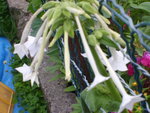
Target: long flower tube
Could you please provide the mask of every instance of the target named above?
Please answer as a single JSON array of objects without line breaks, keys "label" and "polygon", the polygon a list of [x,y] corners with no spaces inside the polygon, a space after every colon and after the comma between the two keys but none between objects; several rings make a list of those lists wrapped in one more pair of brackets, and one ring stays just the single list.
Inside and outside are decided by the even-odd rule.
[{"label": "long flower tube", "polygon": [[68,33],[66,30],[64,33],[64,55],[65,69],[65,75],[66,73],[65,79],[69,81],[71,80],[71,76],[70,65],[70,59],[69,46],[68,37],[69,39],[68,34]]},{"label": "long flower tube", "polygon": [[[52,30],[51,30],[48,32],[48,30],[51,26],[53,23],[55,21],[53,19],[50,22],[47,22],[47,19],[45,24],[47,25],[45,26],[44,33],[43,33],[43,39],[42,39],[42,43],[39,52],[34,57],[33,61],[32,61],[31,66],[34,66],[35,64],[37,64],[37,61],[39,61],[40,60],[40,62],[39,62],[38,66],[36,68],[37,71],[42,61],[43,58],[42,58],[43,56],[41,55],[45,53],[42,53],[42,54],[40,52],[42,52],[42,51],[45,52],[43,51],[43,48],[45,48],[46,45],[47,45],[49,39],[52,33]],[[41,58],[39,56],[41,56]],[[42,50],[42,51],[41,50]]]},{"label": "long flower tube", "polygon": [[21,40],[19,44],[14,44],[15,49],[14,50],[14,54],[18,54],[18,55],[20,58],[21,60],[25,55],[28,56],[28,51],[24,44],[28,36],[31,26],[33,21],[42,10],[43,12],[43,9],[41,8],[39,9],[35,12],[31,18],[27,23],[22,34]]},{"label": "long flower tube", "polygon": [[38,51],[41,43],[42,39],[41,37],[47,22],[47,18],[43,23],[41,27],[39,29],[36,35],[37,36],[33,38],[33,41],[31,41],[29,39],[30,37],[28,39],[29,41],[28,41],[24,44],[29,51],[31,57],[34,57]]},{"label": "long flower tube", "polygon": [[[35,71],[37,71],[38,70],[40,65],[41,65],[43,58],[44,54],[44,50],[48,42],[48,41],[52,34],[52,30],[50,29],[49,33],[48,30],[49,28],[52,24],[52,20],[49,24],[49,25],[46,26],[45,30],[44,30],[42,43],[40,49],[38,54],[37,52],[38,56],[38,61],[36,65],[35,66]],[[48,31],[48,35],[47,33]],[[51,23],[51,24],[50,25],[50,23]]]},{"label": "long flower tube", "polygon": [[85,36],[83,30],[78,16],[75,16],[75,19],[80,33],[82,42],[85,50],[85,52],[87,56],[89,62],[95,75],[95,78],[93,82],[89,88],[90,89],[97,85],[98,84],[103,82],[109,79],[109,77],[105,77],[100,74],[98,69],[96,63],[92,54],[89,46]]},{"label": "long flower tube", "polygon": [[22,34],[21,41],[20,43],[22,44],[26,41],[26,37],[27,38],[32,24],[34,20],[37,16],[37,15],[43,11],[43,8],[38,9],[36,12],[35,12],[27,23]]},{"label": "long flower tube", "polygon": [[114,83],[118,89],[121,94],[123,99],[119,109],[118,113],[120,113],[126,108],[130,110],[132,110],[135,103],[139,102],[144,100],[145,99],[141,97],[141,94],[139,95],[134,96],[128,95],[119,79],[116,73],[111,66],[107,58],[102,50],[98,44],[95,46],[95,49],[98,55],[99,54],[100,54],[104,61],[106,65],[109,72],[110,76],[114,82]]}]

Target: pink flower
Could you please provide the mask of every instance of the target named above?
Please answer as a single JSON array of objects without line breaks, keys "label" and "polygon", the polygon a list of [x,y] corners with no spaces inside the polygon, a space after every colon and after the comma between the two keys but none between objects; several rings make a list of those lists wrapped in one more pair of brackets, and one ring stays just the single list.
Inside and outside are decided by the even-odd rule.
[{"label": "pink flower", "polygon": [[136,59],[138,64],[141,64],[141,60],[142,58],[141,57],[137,57]]},{"label": "pink flower", "polygon": [[150,68],[150,52],[146,52],[148,51],[144,52],[144,54],[141,59],[141,63],[142,65]]},{"label": "pink flower", "polygon": [[127,68],[128,66],[128,74],[129,76],[133,76],[134,72],[134,68],[133,68],[132,64],[128,64]]}]

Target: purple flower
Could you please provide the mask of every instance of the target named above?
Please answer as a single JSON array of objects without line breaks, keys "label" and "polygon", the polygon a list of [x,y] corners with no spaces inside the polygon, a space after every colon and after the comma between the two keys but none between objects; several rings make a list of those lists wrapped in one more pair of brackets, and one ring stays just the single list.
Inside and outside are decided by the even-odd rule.
[{"label": "purple flower", "polygon": [[148,51],[144,52],[144,54],[141,59],[141,63],[142,65],[150,68],[150,52],[146,52]]},{"label": "purple flower", "polygon": [[129,76],[133,76],[134,74],[134,69],[132,65],[133,64],[128,64],[127,68],[128,66],[128,74]]}]

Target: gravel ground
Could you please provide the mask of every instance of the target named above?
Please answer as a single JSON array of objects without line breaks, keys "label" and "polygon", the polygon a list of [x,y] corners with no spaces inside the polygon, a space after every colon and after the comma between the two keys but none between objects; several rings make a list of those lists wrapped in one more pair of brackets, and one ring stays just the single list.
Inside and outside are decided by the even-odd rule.
[{"label": "gravel ground", "polygon": [[[52,74],[49,72],[45,71],[45,67],[49,66],[53,66],[53,63],[51,63],[47,60],[50,58],[46,55],[44,56],[44,60],[39,71],[40,72],[39,77],[39,78],[43,92],[48,103],[48,108],[50,112],[51,113],[70,113],[72,110],[71,105],[76,102],[75,99],[75,94],[71,93],[65,93],[64,90],[66,87],[66,82],[63,80],[59,80],[51,82],[49,82],[50,79],[58,73]],[[15,19],[17,23],[18,31],[18,37],[20,37],[23,29],[25,25],[25,24],[28,20],[30,18],[31,14],[27,12],[27,8],[28,4],[26,1],[27,0],[8,0],[8,1],[12,14]]]}]

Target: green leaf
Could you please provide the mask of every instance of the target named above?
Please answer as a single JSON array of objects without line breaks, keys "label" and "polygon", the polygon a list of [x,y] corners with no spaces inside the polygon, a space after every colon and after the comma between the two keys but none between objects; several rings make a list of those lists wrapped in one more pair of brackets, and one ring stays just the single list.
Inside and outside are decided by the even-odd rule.
[{"label": "green leaf", "polygon": [[98,45],[98,42],[95,36],[93,35],[89,35],[87,39],[88,39],[88,43],[92,46],[96,46],[97,43]]},{"label": "green leaf", "polygon": [[[50,57],[49,61],[52,62],[59,64],[62,64],[62,61],[56,57],[60,55],[55,55],[57,56],[50,56]],[[57,54],[58,54],[58,53],[57,52]]]},{"label": "green leaf", "polygon": [[100,85],[102,84],[98,85],[94,88],[92,90],[88,91],[86,89],[81,93],[81,97],[87,106],[91,113],[94,113],[92,112],[96,113],[97,110],[98,112],[100,108],[102,108],[107,112],[111,111],[114,112],[118,110],[120,103],[121,102],[116,101],[113,97],[109,89],[104,85]]},{"label": "green leaf", "polygon": [[100,31],[102,30],[95,30],[93,33],[97,39],[101,39],[103,35],[104,34]]},{"label": "green leaf", "polygon": [[62,25],[63,25],[63,23],[65,19],[62,17],[58,18],[57,18],[53,24],[52,27],[53,32],[54,31],[59,27]]},{"label": "green leaf", "polygon": [[136,9],[141,9],[146,11],[150,13],[150,2],[144,2],[138,5],[134,4],[130,4],[130,6]]},{"label": "green leaf", "polygon": [[41,0],[30,0],[29,2],[28,11],[29,11],[33,13],[39,8],[40,8],[41,4],[42,4]]},{"label": "green leaf", "polygon": [[[44,9],[48,9],[56,6],[59,5],[60,2],[56,1],[50,1],[46,3],[42,6],[43,8]],[[42,0],[40,0],[40,1],[41,1]]]},{"label": "green leaf", "polygon": [[142,21],[145,21],[150,22],[150,16],[143,16],[142,19]]},{"label": "green leaf", "polygon": [[46,67],[46,70],[52,73],[53,73],[60,69],[61,65],[56,65],[52,66]]},{"label": "green leaf", "polygon": [[36,18],[33,22],[31,27],[32,29],[31,34],[32,36],[36,36],[37,31],[38,31],[42,24],[42,20],[40,18]]},{"label": "green leaf", "polygon": [[71,18],[71,14],[68,10],[64,9],[62,12],[65,17],[70,18]]},{"label": "green leaf", "polygon": [[62,74],[59,74],[53,77],[53,78],[48,81],[50,82],[55,81],[64,77],[66,75]]},{"label": "green leaf", "polygon": [[63,35],[64,31],[62,26],[60,26],[56,31],[56,33],[54,37],[50,43],[49,47],[52,47],[59,38]]},{"label": "green leaf", "polygon": [[71,28],[69,34],[70,37],[73,38],[74,38],[74,30],[75,29]]},{"label": "green leaf", "polygon": [[143,56],[143,48],[136,48],[136,50],[139,56]]},{"label": "green leaf", "polygon": [[110,47],[114,47],[114,48],[118,49],[118,47],[115,42],[108,38],[108,37],[105,37],[101,38],[99,42],[100,42],[100,44],[106,45]]},{"label": "green leaf", "polygon": [[53,16],[55,9],[56,8],[51,8],[50,11],[47,16],[48,20],[52,20],[51,19]]},{"label": "green leaf", "polygon": [[136,81],[135,80],[133,76],[132,76],[129,81],[129,86],[132,87],[132,83]]},{"label": "green leaf", "polygon": [[66,20],[64,23],[63,27],[65,32],[66,31],[69,33],[72,28],[74,24],[72,20]]},{"label": "green leaf", "polygon": [[56,19],[60,17],[62,13],[62,8],[57,7],[57,9],[56,7],[52,18],[55,20]]},{"label": "green leaf", "polygon": [[61,25],[57,30],[55,36],[55,38],[58,38],[62,36],[63,32],[63,27]]},{"label": "green leaf", "polygon": [[63,90],[66,92],[71,92],[76,90],[74,86],[70,86],[66,88]]},{"label": "green leaf", "polygon": [[87,13],[94,14],[98,12],[89,2],[81,1],[83,2],[79,2],[78,5],[82,7]]}]

